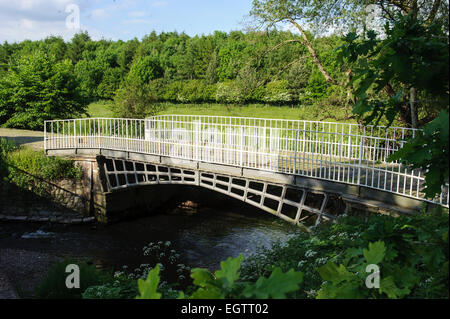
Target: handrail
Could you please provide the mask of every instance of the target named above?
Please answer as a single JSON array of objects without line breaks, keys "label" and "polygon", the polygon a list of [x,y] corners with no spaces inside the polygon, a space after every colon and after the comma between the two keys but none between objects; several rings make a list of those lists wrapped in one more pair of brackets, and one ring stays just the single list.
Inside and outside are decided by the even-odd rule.
[{"label": "handrail", "polygon": [[388,157],[403,146],[408,138],[421,134],[421,130],[408,128],[363,126],[359,124],[312,121],[233,117],[216,116],[161,115],[143,119],[107,118],[90,118],[44,121],[44,144],[46,150],[63,149],[104,149],[119,150],[207,162],[315,178],[372,188],[442,205],[447,208],[449,203],[448,185],[443,186],[441,195],[432,199],[425,198],[422,189],[424,182],[423,172],[418,169],[413,170],[397,161],[388,162]]}]

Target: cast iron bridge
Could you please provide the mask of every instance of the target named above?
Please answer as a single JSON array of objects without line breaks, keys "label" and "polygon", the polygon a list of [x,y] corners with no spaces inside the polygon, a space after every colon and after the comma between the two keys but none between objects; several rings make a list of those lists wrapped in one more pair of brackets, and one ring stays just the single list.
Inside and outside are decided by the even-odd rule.
[{"label": "cast iron bridge", "polygon": [[337,208],[331,204],[330,198],[344,198],[346,202],[362,202],[374,206],[386,205],[400,209],[417,209],[425,203],[449,207],[448,183],[442,187],[442,193],[434,198],[425,198],[423,192],[424,176],[421,170],[414,170],[398,162],[387,162],[388,157],[404,145],[406,140],[420,134],[421,130],[398,127],[365,126],[354,124],[311,121],[234,117],[178,115],[162,115],[143,119],[107,118],[91,118],[45,121],[44,147],[47,154],[69,155],[76,154],[101,155],[99,164],[104,169],[108,191],[139,185],[154,184],[184,184],[205,187],[241,200],[294,223],[299,224],[307,219],[313,220],[315,224],[335,217]]}]

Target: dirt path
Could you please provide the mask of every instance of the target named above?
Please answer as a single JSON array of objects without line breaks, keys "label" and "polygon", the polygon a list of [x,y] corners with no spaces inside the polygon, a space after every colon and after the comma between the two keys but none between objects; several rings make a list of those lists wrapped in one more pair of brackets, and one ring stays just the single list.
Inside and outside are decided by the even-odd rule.
[{"label": "dirt path", "polygon": [[39,131],[35,131],[27,130],[16,129],[0,128],[0,138],[4,137],[15,142],[18,145],[25,145],[32,148],[36,150],[43,150],[43,139],[44,133]]}]

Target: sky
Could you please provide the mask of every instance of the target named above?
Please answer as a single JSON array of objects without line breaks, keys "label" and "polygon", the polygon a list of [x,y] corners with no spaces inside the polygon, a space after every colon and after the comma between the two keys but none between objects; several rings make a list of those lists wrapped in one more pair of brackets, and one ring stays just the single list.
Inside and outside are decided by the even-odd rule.
[{"label": "sky", "polygon": [[128,40],[135,37],[139,39],[153,31],[160,32],[183,31],[191,36],[211,33],[217,30],[224,31],[241,30],[245,27],[243,23],[251,8],[251,0],[0,0],[0,42],[19,42],[26,39],[33,40],[43,39],[51,35],[63,37],[68,42],[76,32],[87,31],[92,39]]}]

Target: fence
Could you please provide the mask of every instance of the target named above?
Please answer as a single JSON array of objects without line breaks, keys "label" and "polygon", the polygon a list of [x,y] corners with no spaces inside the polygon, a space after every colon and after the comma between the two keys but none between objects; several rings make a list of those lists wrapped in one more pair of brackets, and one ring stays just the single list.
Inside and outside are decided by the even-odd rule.
[{"label": "fence", "polygon": [[317,178],[368,187],[440,204],[447,207],[449,202],[448,185],[443,186],[441,196],[427,200],[421,190],[424,183],[423,171],[413,170],[397,162],[387,162],[388,157],[404,145],[406,139],[421,134],[421,130],[397,127],[364,126],[356,124],[310,121],[210,116],[172,115],[162,115],[144,119],[94,118],[45,121],[45,149],[67,149],[80,148],[121,150],[257,169]]}]

